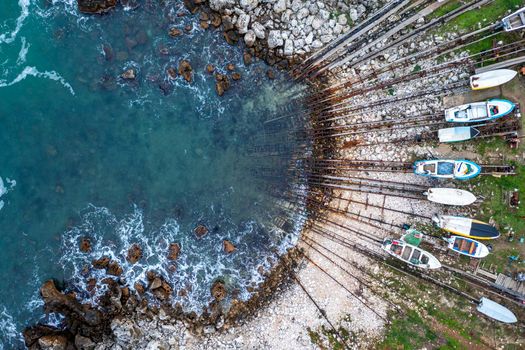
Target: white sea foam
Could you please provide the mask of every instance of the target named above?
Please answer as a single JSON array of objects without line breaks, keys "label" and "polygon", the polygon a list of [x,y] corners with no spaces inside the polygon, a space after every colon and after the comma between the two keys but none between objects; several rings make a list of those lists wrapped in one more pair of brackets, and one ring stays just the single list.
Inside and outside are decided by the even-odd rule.
[{"label": "white sea foam", "polygon": [[26,43],[26,39],[25,37],[21,37],[22,46],[21,47],[17,60],[17,66],[26,62],[26,57],[30,46],[31,45]]},{"label": "white sea foam", "polygon": [[0,87],[6,87],[11,86],[25,79],[29,76],[40,78],[44,78],[60,82],[61,84],[69,90],[72,95],[76,95],[71,85],[61,76],[55,71],[47,71],[41,72],[35,67],[30,66],[26,66],[21,73],[18,74],[17,77],[10,82],[6,82],[5,80],[0,80]]},{"label": "white sea foam", "polygon": [[0,308],[0,350],[5,350],[9,349],[11,345],[22,340],[21,334],[17,329],[16,324],[13,318],[8,312],[6,308],[2,305]]},{"label": "white sea foam", "polygon": [[25,20],[29,14],[29,10],[30,0],[19,0],[18,3],[21,9],[21,13],[16,21],[16,25],[15,29],[9,32],[4,33],[0,34],[0,44],[5,43],[9,44],[14,41],[18,33],[22,27]]},{"label": "white sea foam", "polygon": [[[0,176],[0,198],[4,195],[6,194],[13,189],[16,185],[16,181],[8,178],[6,178],[6,181],[9,186],[8,188]],[[0,210],[4,207],[5,203],[4,201],[0,199]]]}]

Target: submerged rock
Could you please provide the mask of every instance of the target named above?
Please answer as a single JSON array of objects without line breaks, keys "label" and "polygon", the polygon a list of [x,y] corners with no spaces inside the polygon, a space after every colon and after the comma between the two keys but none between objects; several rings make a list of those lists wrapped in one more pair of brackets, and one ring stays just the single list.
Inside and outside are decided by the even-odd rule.
[{"label": "submerged rock", "polygon": [[207,72],[211,74],[212,73],[215,71],[215,67],[211,64],[208,64],[206,67]]},{"label": "submerged rock", "polygon": [[118,262],[112,260],[108,265],[106,269],[106,273],[110,275],[116,276],[120,276],[123,272],[123,271],[122,267],[118,264]]},{"label": "submerged rock", "polygon": [[80,12],[94,14],[101,14],[107,12],[117,5],[117,0],[77,0],[78,8]]},{"label": "submerged rock", "polygon": [[79,248],[81,252],[87,253],[91,251],[91,242],[89,238],[85,237],[83,237],[80,241]]},{"label": "submerged rock", "polygon": [[197,225],[199,226],[195,227],[194,232],[197,237],[199,239],[205,236],[209,231],[207,227],[203,225]]},{"label": "submerged rock", "polygon": [[181,35],[182,35],[182,31],[180,29],[176,28],[171,28],[169,32],[169,35],[172,37],[177,37]]},{"label": "submerged rock", "polygon": [[131,69],[128,69],[121,74],[121,78],[125,79],[126,80],[134,80],[136,78],[136,74],[134,69],[133,68],[129,68]]},{"label": "submerged rock", "polygon": [[126,260],[132,264],[133,264],[137,263],[142,257],[142,251],[141,247],[137,244],[135,243],[129,248],[126,259],[128,259]]},{"label": "submerged rock", "polygon": [[232,73],[232,76],[231,76],[233,80],[240,80],[241,78],[241,74],[237,72]]},{"label": "submerged rock", "polygon": [[192,80],[192,68],[189,61],[185,60],[181,60],[179,64],[178,72],[186,81],[190,83]]},{"label": "submerged rock", "polygon": [[220,301],[226,298],[227,294],[227,290],[223,282],[221,281],[215,281],[212,286],[211,289],[211,294],[213,298],[217,301]]},{"label": "submerged rock", "polygon": [[166,72],[169,78],[173,80],[177,78],[177,71],[174,67],[171,67],[167,68]]},{"label": "submerged rock", "polygon": [[171,260],[175,260],[177,259],[181,249],[179,244],[177,243],[171,243],[169,247],[168,259]]},{"label": "submerged rock", "polygon": [[229,254],[233,253],[236,249],[236,248],[233,243],[227,240],[223,240],[223,248],[225,252],[225,253]]},{"label": "submerged rock", "polygon": [[108,265],[110,261],[110,258],[105,256],[104,256],[100,258],[92,261],[92,264],[95,269],[105,269]]}]

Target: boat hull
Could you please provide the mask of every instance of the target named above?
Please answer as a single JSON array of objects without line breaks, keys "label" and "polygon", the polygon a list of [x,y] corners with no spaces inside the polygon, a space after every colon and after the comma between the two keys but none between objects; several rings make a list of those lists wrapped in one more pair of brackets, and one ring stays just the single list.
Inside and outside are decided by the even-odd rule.
[{"label": "boat hull", "polygon": [[495,87],[506,83],[513,79],[517,75],[516,71],[508,69],[498,69],[474,75],[470,77],[470,83],[472,90],[480,90]]},{"label": "boat hull", "polygon": [[415,246],[409,244],[401,240],[395,240],[387,237],[383,242],[382,247],[388,254],[410,265],[425,269],[436,269],[442,266],[438,259],[429,253]]},{"label": "boat hull", "polygon": [[494,227],[486,223],[476,220],[464,217],[439,215],[433,218],[433,219],[437,226],[448,232],[452,233],[452,234],[479,240],[489,240],[498,238],[500,235],[499,231]]},{"label": "boat hull", "polygon": [[448,244],[448,248],[462,255],[468,256],[474,258],[482,258],[486,257],[489,253],[488,248],[482,243],[469,238],[456,236],[453,236],[449,239],[447,239]]},{"label": "boat hull", "polygon": [[474,138],[478,136],[480,132],[476,128],[472,127],[455,127],[451,128],[440,129],[438,132],[438,138],[441,143],[446,143],[459,142],[469,140]]},{"label": "boat hull", "polygon": [[475,163],[467,160],[425,160],[421,161],[416,161],[413,166],[416,175],[438,178],[465,180],[473,178],[480,174],[481,170],[481,167]]},{"label": "boat hull", "polygon": [[476,309],[487,316],[504,323],[516,323],[517,319],[515,315],[510,310],[503,306],[489,299],[482,297]]},{"label": "boat hull", "polygon": [[494,120],[502,117],[510,113],[514,110],[515,106],[513,102],[503,99],[491,99],[481,102],[476,102],[462,105],[451,108],[445,110],[445,118],[447,122],[464,123],[470,123]]},{"label": "boat hull", "polygon": [[448,188],[430,188],[426,193],[427,199],[433,202],[448,205],[464,206],[469,205],[476,201],[476,197],[471,193],[467,191],[458,189]]}]

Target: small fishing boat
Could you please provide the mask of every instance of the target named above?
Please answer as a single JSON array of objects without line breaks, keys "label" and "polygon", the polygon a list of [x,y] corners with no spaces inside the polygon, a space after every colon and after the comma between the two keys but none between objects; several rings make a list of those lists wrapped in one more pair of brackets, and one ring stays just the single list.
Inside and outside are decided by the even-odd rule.
[{"label": "small fishing boat", "polygon": [[517,319],[513,312],[507,308],[487,298],[482,297],[478,303],[477,310],[487,316],[504,323],[516,323]]},{"label": "small fishing boat", "polygon": [[476,102],[462,105],[451,108],[445,110],[445,118],[447,122],[458,122],[460,123],[477,122],[493,120],[505,116],[514,110],[515,106],[513,102],[503,99],[491,99],[481,102]]},{"label": "small fishing boat", "polygon": [[500,234],[499,231],[494,227],[484,222],[464,217],[441,215],[437,215],[433,217],[433,219],[437,226],[450,233],[474,239],[486,240],[499,238]]},{"label": "small fishing boat", "polygon": [[447,205],[453,205],[462,206],[469,205],[476,201],[476,196],[468,191],[464,190],[457,189],[451,188],[429,188],[424,194],[426,195],[428,200],[434,202]]},{"label": "small fishing boat", "polygon": [[490,253],[487,247],[482,243],[469,238],[456,236],[452,236],[449,238],[444,238],[448,243],[448,248],[460,254],[471,257],[476,258],[481,258],[485,257]]},{"label": "small fishing boat", "polygon": [[481,167],[472,161],[464,160],[444,160],[441,159],[437,160],[428,160],[416,161],[413,166],[415,175],[428,176],[438,178],[452,178],[462,180],[470,179],[480,174],[481,170]]},{"label": "small fishing boat", "polygon": [[478,90],[485,89],[498,86],[503,84],[513,79],[517,75],[516,71],[508,69],[499,69],[495,70],[489,71],[474,75],[470,77],[470,83],[472,90]]},{"label": "small fishing boat", "polygon": [[433,256],[429,253],[417,247],[411,245],[401,240],[397,240],[389,238],[386,238],[383,243],[382,248],[389,254],[407,263],[407,264],[425,269],[436,269],[441,267],[441,263]]},{"label": "small fishing boat", "polygon": [[525,7],[524,7],[513,13],[508,16],[504,17],[502,20],[503,27],[505,31],[511,31],[519,29],[525,28]]},{"label": "small fishing boat", "polygon": [[475,138],[480,134],[479,130],[473,127],[457,127],[441,129],[438,131],[438,135],[439,141],[443,143],[458,142],[464,141]]}]

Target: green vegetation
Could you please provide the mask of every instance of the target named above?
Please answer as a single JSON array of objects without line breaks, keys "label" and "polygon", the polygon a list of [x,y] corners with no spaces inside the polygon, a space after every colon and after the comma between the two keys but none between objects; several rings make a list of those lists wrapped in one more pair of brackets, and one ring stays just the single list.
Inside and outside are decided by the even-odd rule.
[{"label": "green vegetation", "polygon": [[405,317],[395,317],[392,321],[384,340],[379,346],[380,349],[417,349],[422,347],[426,344],[431,343],[437,339],[437,335],[429,328],[424,320],[414,311],[410,310]]},{"label": "green vegetation", "polygon": [[462,6],[462,2],[458,0],[453,0],[443,5],[426,17],[429,19],[434,19],[442,16]]},{"label": "green vegetation", "polygon": [[[439,28],[439,32],[443,33],[446,32],[451,32],[459,30],[465,32],[478,28],[478,23],[481,23],[481,27],[483,27],[499,20],[507,14],[509,10],[513,11],[524,5],[523,4],[523,0],[496,0],[489,4],[473,11],[468,11],[457,17]],[[444,9],[448,7],[448,3],[441,8]],[[447,12],[451,11],[453,8],[447,11]]]}]

